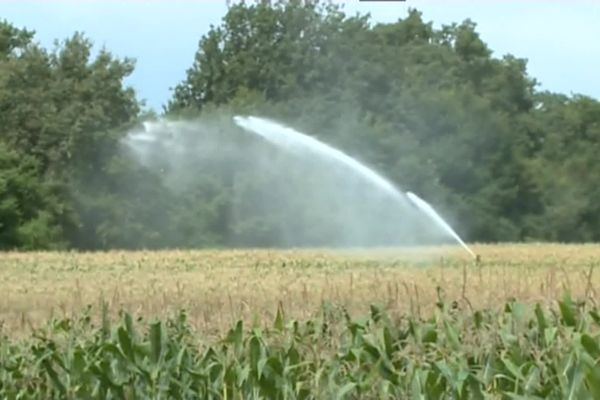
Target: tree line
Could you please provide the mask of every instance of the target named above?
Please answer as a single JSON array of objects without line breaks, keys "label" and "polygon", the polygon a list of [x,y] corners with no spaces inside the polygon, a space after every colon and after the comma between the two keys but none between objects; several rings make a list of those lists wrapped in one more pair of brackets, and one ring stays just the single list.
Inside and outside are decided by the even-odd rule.
[{"label": "tree line", "polygon": [[[436,204],[448,205],[466,238],[472,241],[600,241],[600,191],[595,178],[600,175],[600,102],[593,98],[538,90],[536,80],[527,74],[526,61],[510,55],[495,57],[470,20],[435,29],[416,9],[395,23],[375,24],[366,16],[348,16],[336,5],[317,0],[300,1],[242,2],[231,5],[221,22],[201,38],[192,64],[162,111],[162,118],[217,118],[235,113],[258,114],[281,120],[341,148],[378,169],[400,187],[408,187]],[[243,168],[229,156],[209,160],[220,165],[218,174],[197,172],[198,178],[179,191],[168,190],[160,172],[144,165],[122,149],[121,141],[126,132],[150,117],[124,79],[134,71],[134,60],[116,58],[105,48],[92,57],[92,42],[79,32],[48,50],[34,41],[34,33],[0,21],[0,249],[85,249],[279,245],[285,208],[278,214],[270,210],[232,215],[232,176],[243,176]],[[306,244],[328,234],[305,224],[296,230],[306,234]],[[309,196],[298,193],[298,203]]]}]

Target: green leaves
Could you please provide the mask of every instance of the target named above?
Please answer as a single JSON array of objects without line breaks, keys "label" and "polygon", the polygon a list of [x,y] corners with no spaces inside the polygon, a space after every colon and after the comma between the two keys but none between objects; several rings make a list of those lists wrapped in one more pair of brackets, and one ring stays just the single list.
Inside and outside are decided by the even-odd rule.
[{"label": "green leaves", "polygon": [[562,318],[565,325],[571,327],[575,327],[577,323],[575,306],[573,302],[567,293],[563,298],[563,300],[558,302]]},{"label": "green leaves", "polygon": [[[118,60],[105,50],[101,50],[95,59],[91,55],[92,44],[81,34],[76,34],[61,43],[53,50],[44,49],[32,39],[32,33],[16,29],[4,21],[0,22],[0,163],[0,248],[45,249],[63,248],[81,241],[80,237],[95,238],[82,231],[81,226],[91,221],[85,210],[91,206],[92,200],[84,207],[80,204],[82,191],[90,186],[98,192],[111,192],[100,182],[116,181],[106,174],[107,165],[117,154],[118,142],[125,128],[138,115],[138,104],[133,91],[124,87],[123,80],[133,71],[131,60]],[[100,247],[97,241],[93,247]],[[95,220],[93,226],[100,225]]]},{"label": "green leaves", "polygon": [[357,384],[353,382],[349,382],[340,388],[335,397],[335,399],[340,400],[342,400],[347,398],[346,396],[355,390],[357,386]]},{"label": "green leaves", "polygon": [[[281,306],[272,329],[245,331],[242,321],[237,322],[219,344],[207,347],[202,337],[187,327],[183,312],[172,320],[151,322],[144,328],[127,313],[122,313],[120,321],[113,327],[107,324],[93,329],[85,316],[80,322],[52,321],[47,335],[39,335],[22,344],[0,343],[0,398],[14,398],[28,393],[27,398],[193,398],[251,398],[294,399],[323,398],[347,399],[360,398],[405,398],[410,399],[447,398],[466,399],[503,398],[520,399],[563,398],[568,399],[597,398],[600,394],[600,345],[595,328],[596,309],[585,311],[564,301],[558,313],[550,313],[539,305],[531,306],[511,301],[502,314],[487,309],[476,311],[471,315],[444,311],[427,320],[401,319],[393,322],[382,308],[372,306],[369,317],[355,320],[345,314],[332,312],[331,307],[318,317],[306,323],[295,321],[285,324]],[[522,340],[525,336],[536,340]]]},{"label": "green leaves", "polygon": [[163,331],[162,322],[158,321],[150,325],[150,340],[151,356],[150,360],[155,364],[158,364],[161,359],[163,352]]}]

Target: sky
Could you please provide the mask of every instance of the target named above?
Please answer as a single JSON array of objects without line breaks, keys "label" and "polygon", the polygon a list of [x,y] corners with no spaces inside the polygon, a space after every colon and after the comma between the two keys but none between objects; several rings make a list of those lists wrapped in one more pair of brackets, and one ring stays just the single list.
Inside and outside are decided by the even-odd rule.
[{"label": "sky", "polygon": [[[186,70],[191,66],[200,39],[210,28],[211,24],[218,25],[228,9],[224,0],[31,0],[0,0],[0,17],[19,27],[36,31],[36,40],[46,47],[52,47],[55,40],[62,40],[69,37],[76,31],[83,32],[98,48],[104,46],[116,56],[133,58],[136,62],[136,70],[125,82],[135,88],[140,99],[145,100],[148,106],[159,112],[172,95],[172,88],[185,78]],[[569,95],[582,94],[600,99],[600,2],[596,0],[427,0],[381,1],[337,0],[348,14],[369,13],[373,22],[393,22],[406,16],[409,8],[415,8],[423,13],[423,18],[438,27],[442,24],[459,23],[469,18],[477,24],[477,30],[497,57],[510,53],[528,60],[528,73],[541,83],[539,88]]]}]

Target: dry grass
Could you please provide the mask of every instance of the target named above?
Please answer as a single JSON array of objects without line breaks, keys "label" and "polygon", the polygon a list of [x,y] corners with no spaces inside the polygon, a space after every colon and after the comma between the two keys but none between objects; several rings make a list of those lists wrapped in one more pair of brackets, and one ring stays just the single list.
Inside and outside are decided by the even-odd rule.
[{"label": "dry grass", "polygon": [[186,308],[193,326],[215,334],[240,318],[250,321],[254,319],[271,321],[280,302],[290,318],[300,318],[312,315],[324,299],[343,304],[352,312],[363,312],[372,303],[384,304],[394,312],[428,313],[437,299],[436,287],[442,286],[446,299],[461,301],[476,308],[499,305],[508,298],[515,297],[524,301],[553,302],[566,287],[577,297],[587,297],[595,302],[600,275],[593,270],[600,262],[600,245],[530,245],[488,245],[474,246],[474,250],[482,256],[482,262],[477,265],[463,252],[455,247],[427,249],[427,257],[423,256],[425,250],[337,251],[318,250],[302,251],[273,251],[263,250],[77,253],[5,253],[0,256],[0,319],[5,333],[16,334],[28,331],[54,316],[63,316],[78,312],[89,304],[97,306],[104,301],[113,312],[121,307],[150,316],[168,313],[182,307]]}]

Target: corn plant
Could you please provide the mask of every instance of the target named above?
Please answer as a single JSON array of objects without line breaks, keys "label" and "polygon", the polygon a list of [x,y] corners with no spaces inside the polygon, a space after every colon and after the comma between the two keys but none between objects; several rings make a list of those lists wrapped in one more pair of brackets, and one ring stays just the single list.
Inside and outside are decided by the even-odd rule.
[{"label": "corn plant", "polygon": [[393,318],[382,308],[372,305],[369,315],[353,317],[341,307],[325,304],[316,316],[308,321],[286,320],[281,306],[272,325],[263,327],[247,327],[239,320],[221,340],[211,340],[191,330],[184,310],[164,321],[156,320],[145,322],[123,311],[113,324],[106,315],[98,327],[92,325],[88,309],[78,320],[63,319],[50,321],[46,328],[18,341],[5,337],[0,345],[0,397],[7,399],[74,399],[91,398],[114,399],[323,399],[596,399],[600,398],[600,373],[599,310],[565,296],[554,308],[509,301],[502,310],[464,310],[440,300],[434,314],[426,319],[406,315]]}]

